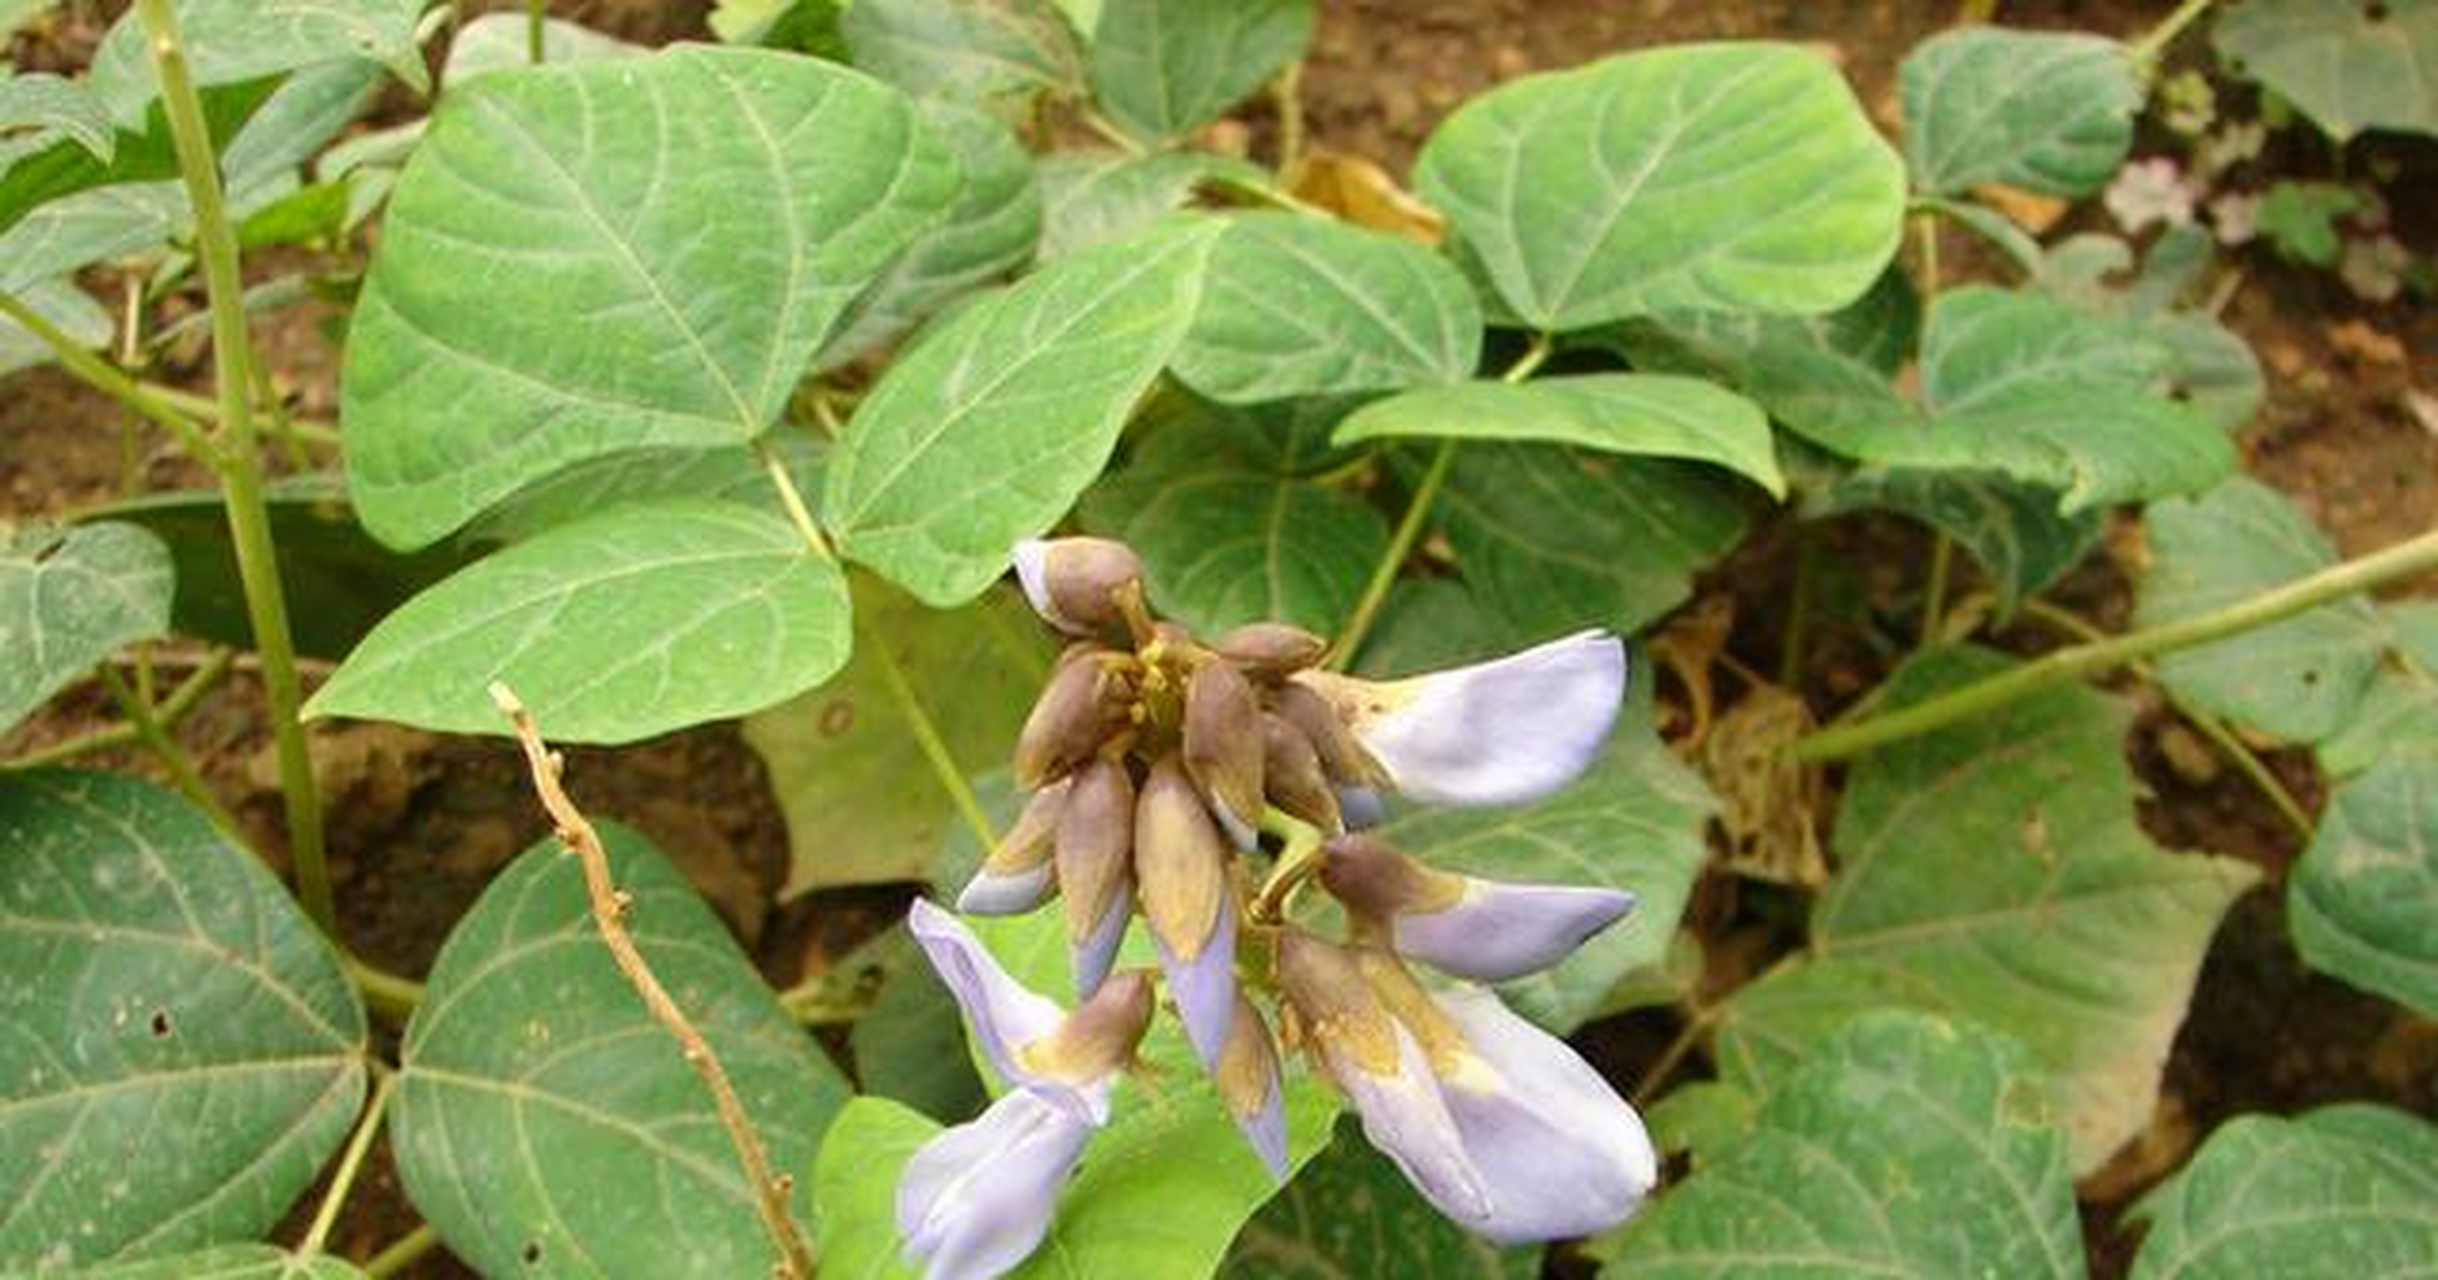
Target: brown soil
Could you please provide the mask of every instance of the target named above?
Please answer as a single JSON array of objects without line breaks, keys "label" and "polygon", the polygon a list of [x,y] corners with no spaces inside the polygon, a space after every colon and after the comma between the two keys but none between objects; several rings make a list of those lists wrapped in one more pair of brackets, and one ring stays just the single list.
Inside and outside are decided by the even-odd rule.
[{"label": "brown soil", "polygon": [[[1878,0],[1329,0],[1303,82],[1314,144],[1377,158],[1400,174],[1435,121],[1468,96],[1510,77],[1652,43],[1761,35],[1822,43],[1844,62],[1877,112],[1889,111],[1895,59],[1949,17],[1953,4]],[[2135,1241],[2117,1215],[2215,1123],[2242,1110],[2285,1111],[2338,1098],[2377,1098],[2438,1113],[2438,1029],[2302,969],[2285,937],[2279,895],[2263,890],[2244,900],[2217,938],[2169,1069],[2161,1116],[2141,1150],[2088,1185],[2087,1224],[2103,1276],[2121,1275]],[[2251,255],[2229,315],[2269,368],[2270,400],[2244,444],[2251,472],[2297,497],[2349,555],[2388,544],[2438,521],[2438,437],[2404,403],[2411,370],[2438,354],[2438,316],[2403,305],[2366,307],[2332,282]],[[493,872],[545,830],[505,744],[355,725],[316,734],[346,935],[370,961],[418,975]],[[589,812],[640,827],[683,865],[781,982],[825,965],[873,929],[896,899],[856,893],[773,906],[788,848],[763,767],[730,725],[683,732],[633,749],[574,752],[569,782]],[[127,425],[114,405],[54,371],[0,380],[0,522],[57,514],[128,491],[187,486],[202,478],[159,433]],[[2298,851],[2293,834],[2232,775],[2192,782],[2170,764],[2174,717],[2150,707],[2127,750],[2157,793],[2143,819],[2165,845],[2244,856],[2278,879]],[[267,850],[284,849],[257,683],[242,670],[200,706],[181,733],[211,782]],[[1776,624],[1791,578],[1783,537],[1760,537],[1711,590],[1736,596],[1731,654],[1758,670],[1775,670]],[[282,387],[303,413],[327,418],[335,400],[334,351],[323,309],[305,307],[259,327]],[[1896,591],[1920,580],[1925,542],[1896,524],[1844,521],[1827,536],[1883,617],[1897,616]],[[1790,938],[1799,901],[1718,881],[1704,885],[1693,918],[1715,929],[1722,954],[1758,953]],[[1822,626],[1803,681],[1816,706],[1835,706],[1867,688],[1885,661],[1856,629]],[[703,1],[581,0],[552,8],[639,41],[701,37]],[[373,1161],[334,1240],[360,1258],[415,1223],[383,1158]],[[1675,1030],[1667,1014],[1641,1014],[1587,1030],[1585,1047],[1616,1080],[1638,1081]],[[2007,21],[2123,33],[2143,29],[2167,4],[2027,0],[2004,6]],[[0,743],[7,757],[109,722],[105,699],[81,689]],[[2121,623],[2129,592],[2112,559],[2099,556],[2060,593],[2090,616]],[[115,3],[81,5],[63,40],[16,49],[21,65],[75,66]],[[2320,800],[2307,755],[2279,752],[2272,765],[2308,805]],[[2336,334],[2351,322],[2396,339],[2402,360],[2376,359]],[[405,1274],[427,1280],[471,1274],[437,1254]],[[202,377],[190,351],[154,376],[192,386]],[[152,773],[150,762],[123,753],[87,763]],[[2002,637],[2019,646],[2055,642],[2025,631]],[[263,277],[311,263],[255,263]]]}]

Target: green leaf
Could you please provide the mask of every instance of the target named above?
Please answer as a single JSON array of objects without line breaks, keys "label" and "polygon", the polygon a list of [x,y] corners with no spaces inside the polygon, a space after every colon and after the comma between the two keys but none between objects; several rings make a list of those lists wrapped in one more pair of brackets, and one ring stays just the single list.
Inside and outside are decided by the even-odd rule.
[{"label": "green leaf", "polygon": [[1130,544],[1143,556],[1154,607],[1208,636],[1254,620],[1285,620],[1323,635],[1334,634],[1351,613],[1374,566],[1387,549],[1388,529],[1376,509],[1356,497],[1305,478],[1327,455],[1327,431],[1345,402],[1308,400],[1287,405],[1232,409],[1198,402],[1180,410],[1088,495],[1083,511],[1086,526]]},{"label": "green leaf", "polygon": [[774,515],[729,503],[694,498],[626,504],[517,544],[450,577],[384,619],[308,703],[305,714],[390,720],[444,732],[505,733],[509,727],[486,691],[493,681],[505,682],[524,700],[551,739],[621,744],[701,722],[757,711],[818,684],[845,663],[851,641],[850,606],[837,563],[811,555],[792,526]]},{"label": "green leaf", "polygon": [[366,1094],[366,1018],[332,950],[261,864],[178,797],[119,775],[37,771],[0,775],[0,973],[0,1026],[0,1206],[0,1272],[162,1255],[259,1237],[278,1223],[346,1137]]},{"label": "green leaf", "polygon": [[649,56],[482,77],[449,93],[398,184],[353,325],[342,389],[351,487],[368,529],[393,546],[429,544],[521,486],[588,458],[643,447],[708,447],[750,440],[776,421],[805,366],[852,302],[950,202],[956,166],[902,96],[830,64],[786,54],[685,45]]},{"label": "green leaf", "polygon": [[1806,312],[1832,311],[1859,296],[1890,262],[1900,238],[1905,186],[1902,163],[1872,127],[1847,85],[1825,59],[1790,44],[1743,43],[1687,46],[1623,55],[1574,70],[1523,77],[1468,102],[1438,128],[1423,151],[1414,177],[1423,199],[1446,214],[1455,238],[1523,323],[1545,330],[1572,330],[1673,308]]},{"label": "green leaf", "polygon": [[1889,469],[1866,468],[1841,478],[1820,492],[1805,514],[1827,516],[1874,510],[1895,510],[1953,538],[1973,556],[1995,594],[1998,616],[2010,619],[2022,602],[2055,583],[2098,545],[2104,524],[2102,513],[2092,510],[2061,514],[2056,492],[2024,485],[1999,474],[1969,470]]},{"label": "green leaf", "polygon": [[1096,100],[1111,120],[1144,143],[1156,144],[1188,135],[1254,92],[1276,72],[1302,54],[1310,39],[1314,18],[1312,0],[1236,0],[1218,5],[1202,0],[1104,0],[1089,58],[1089,80]]},{"label": "green leaf", "polygon": [[1768,1280],[1831,1275],[2044,1277],[2079,1280],[2087,1271],[2064,1139],[2021,1047],[1976,1027],[1910,1014],[1883,1014],[1861,1019],[1824,1045],[1765,1102],[1752,1135],[1665,1196],[1625,1229],[1602,1276],[1646,1280],[1733,1275]]},{"label": "green leaf", "polygon": [[1392,586],[1369,641],[1364,644],[1354,665],[1359,674],[1379,678],[1456,666],[1497,657],[1544,638],[1541,633],[1518,629],[1478,603],[1467,584],[1456,578],[1407,576]]},{"label": "green leaf", "polygon": [[1500,1249],[1456,1227],[1413,1190],[1395,1164],[1369,1146],[1354,1123],[1342,1121],[1335,1139],[1241,1230],[1219,1272],[1219,1280],[1352,1280],[1359,1277],[1394,1277],[1398,1280],[1536,1280],[1542,1273],[1540,1247]]},{"label": "green leaf", "polygon": [[2388,129],[2438,135],[2438,8],[2438,0],[2386,0],[2382,3],[2331,3],[2327,0],[2244,0],[2229,7],[2214,23],[2213,43],[2222,57],[2302,110],[2340,143],[2367,129]]},{"label": "green leaf", "polygon": [[[74,139],[62,138],[11,162],[0,175],[0,231],[12,229],[38,207],[93,189],[176,177],[178,172],[173,137],[157,105],[150,114],[120,128],[106,162]],[[274,85],[268,80],[257,80],[208,92],[201,96],[206,130],[217,146],[227,146],[243,124],[266,102]],[[57,274],[66,268],[48,260],[31,269],[12,265],[13,274],[32,278]]]},{"label": "green leaf", "polygon": [[831,462],[822,509],[847,553],[936,608],[969,601],[1004,571],[1014,543],[1048,529],[1101,470],[1134,403],[1151,384],[1191,324],[1217,222],[1182,222],[1040,271],[1007,290],[977,302],[922,336],[861,403]]},{"label": "green leaf", "polygon": [[2431,785],[2438,768],[2438,743],[2425,743],[2421,750],[2396,752],[2338,786],[2287,888],[2288,917],[2297,946],[2310,966],[2410,1007],[2427,1017],[2438,1017],[2438,788]]},{"label": "green leaf", "polygon": [[1888,462],[1995,469],[2022,481],[2063,491],[2065,510],[2209,489],[2234,469],[2234,454],[2223,433],[2193,410],[2153,390],[2172,362],[2172,353],[2123,324],[2082,316],[2061,303],[2034,293],[1970,286],[1939,295],[1925,331],[1922,371],[1924,398],[1935,420],[1931,432],[1908,435]]},{"label": "green leaf", "polygon": [[[65,276],[39,282],[16,293],[17,299],[64,332],[80,347],[92,351],[108,346],[114,333],[113,318],[70,277]],[[58,356],[50,345],[6,318],[0,318],[0,376],[54,362]]]},{"label": "green leaf", "polygon": [[944,221],[919,236],[880,280],[856,303],[848,321],[825,346],[814,363],[822,370],[839,366],[904,337],[925,317],[1029,262],[1041,237],[1042,211],[1033,158],[1005,124],[982,112],[935,98],[919,105],[923,120],[954,151],[964,182]]},{"label": "green leaf", "polygon": [[106,110],[83,83],[51,73],[11,74],[8,69],[0,66],[0,174],[4,174],[17,159],[63,140],[82,148],[97,161],[106,165],[112,159],[117,136]]},{"label": "green leaf", "polygon": [[867,961],[880,972],[881,990],[868,1011],[854,1022],[848,1035],[863,1093],[899,1101],[942,1123],[956,1123],[977,1114],[989,1097],[967,1049],[958,1007],[943,985],[933,977],[923,954],[905,929],[895,927],[849,956],[849,963]]},{"label": "green leaf", "polygon": [[1640,899],[1633,913],[1550,969],[1500,986],[1499,991],[1517,1011],[1555,1032],[1567,1033],[1594,1015],[1621,979],[1662,962],[1707,853],[1704,829],[1717,804],[1698,775],[1669,752],[1651,726],[1646,702],[1636,701],[1604,760],[1580,782],[1549,798],[1527,806],[1491,809],[1419,808],[1399,814],[1379,830],[1384,840],[1437,867],[1492,879],[1518,882],[1593,885],[1630,891]]},{"label": "green leaf", "polygon": [[[532,66],[529,17],[525,13],[495,12],[479,15],[461,26],[452,40],[441,77],[443,89],[454,90],[478,76]],[[545,18],[542,62],[550,65],[638,56],[647,50],[568,20]]]},{"label": "green leaf", "polygon": [[0,731],[12,726],[127,643],[163,636],[168,629],[174,578],[168,551],[151,534],[123,523],[105,523],[52,532],[28,531],[0,544]]},{"label": "green leaf", "polygon": [[1950,196],[1984,183],[1998,183],[2055,196],[2088,196],[2107,184],[2124,160],[2144,95],[2130,51],[2114,40],[2091,35],[1966,27],[1935,35],[1906,54],[1899,71],[1906,153],[1918,188]]},{"label": "green leaf", "polygon": [[1653,1141],[1663,1155],[1687,1154],[1698,1169],[1716,1161],[1751,1134],[1758,1116],[1759,1102],[1743,1089],[1717,1079],[1687,1082],[1670,1090],[1644,1113]]},{"label": "green leaf", "polygon": [[2387,606],[2380,611],[2398,657],[2393,668],[2379,672],[2355,709],[2355,716],[2341,731],[2317,744],[2321,768],[2339,778],[2359,773],[2389,755],[2414,754],[2438,757],[2438,601],[2415,601]]},{"label": "green leaf", "polygon": [[1477,601],[1521,634],[1543,638],[1589,625],[1634,632],[1690,598],[1693,575],[1721,558],[1741,540],[1750,516],[1748,492],[1711,468],[1676,461],[1588,454],[1548,445],[1478,443],[1459,452],[1438,506],[1439,519]]},{"label": "green leaf", "polygon": [[1049,0],[854,0],[841,15],[839,27],[856,67],[918,96],[947,98],[1013,108],[1008,101],[1048,93],[1063,95],[1079,94],[1083,82],[1082,54],[1064,17]]},{"label": "green leaf", "polygon": [[[422,0],[180,0],[177,16],[190,75],[197,87],[208,88],[271,78],[345,62],[370,61],[390,68],[411,86],[422,87],[427,78],[415,37]],[[158,98],[158,79],[148,49],[147,28],[132,10],[117,20],[94,53],[89,84],[113,117],[126,126],[141,121]]]},{"label": "green leaf", "polygon": [[764,760],[789,833],[791,858],[783,899],[821,888],[924,880],[943,838],[961,819],[921,750],[884,667],[884,654],[902,673],[963,774],[971,776],[1003,763],[1047,673],[1053,652],[1047,632],[1018,596],[1000,590],[954,612],[935,612],[882,585],[863,582],[855,589],[859,639],[852,661],[817,690],[753,716],[743,724],[746,740]]},{"label": "green leaf", "polygon": [[363,1273],[345,1261],[324,1255],[298,1256],[265,1244],[235,1245],[162,1259],[114,1264],[74,1272],[68,1280],[362,1280]]},{"label": "green leaf", "polygon": [[[2087,1172],[2149,1123],[2169,1049],[2211,935],[2228,904],[2257,878],[2251,866],[2233,860],[2160,851],[2135,820],[2141,789],[2122,753],[2131,711],[2115,699],[2079,686],[2062,686],[2022,699],[2006,711],[1886,746],[1852,767],[1831,842],[1839,869],[1812,913],[1809,951],[1736,994],[1725,1007],[1718,1043],[1723,1078],[1763,1095],[1856,1013],[1898,1005],[1973,1020],[2021,1039],[2066,1118],[2074,1169]],[[1886,706],[1903,706],[2008,668],[2007,659],[1979,649],[1941,649],[1908,662],[1886,686]]]},{"label": "green leaf", "polygon": [[[392,1148],[407,1195],[456,1256],[487,1276],[650,1276],[676,1280],[729,1280],[768,1271],[772,1249],[707,1088],[616,967],[590,918],[579,861],[548,840],[528,851],[492,883],[447,939],[404,1039],[390,1129]],[[648,964],[716,1052],[777,1169],[807,1169],[847,1091],[833,1068],[784,1011],[712,912],[648,842],[622,828],[603,824],[613,879],[634,900],[627,924]]]},{"label": "green leaf", "polygon": [[2131,1270],[2134,1280],[2232,1280],[2273,1275],[2285,1280],[2349,1280],[2357,1276],[2414,1274],[2438,1254],[2438,1219],[2429,1209],[2438,1199],[2438,1130],[2420,1118],[2388,1107],[2356,1103],[2328,1106],[2292,1118],[2244,1114],[2216,1129],[2186,1167],[2134,1205],[2129,1214],[2149,1227]]},{"label": "green leaf", "polygon": [[1786,493],[1767,419],[1755,404],[1706,380],[1669,374],[1625,373],[1558,376],[1517,384],[1492,380],[1409,391],[1358,409],[1340,428],[1335,438],[1341,445],[1382,438],[1421,437],[1532,441],[1577,445],[1601,453],[1686,459],[1715,464],[1741,474],[1781,499]]},{"label": "green leaf", "polygon": [[1039,163],[1038,180],[1043,209],[1039,258],[1047,262],[1139,234],[1189,203],[1199,183],[1227,174],[1266,185],[1266,174],[1239,161],[1198,151],[1161,152],[1140,156],[1109,150],[1082,149],[1051,154]]},{"label": "green leaf", "polygon": [[1467,378],[1478,364],[1483,320],[1470,286],[1442,257],[1416,243],[1333,221],[1289,213],[1253,213],[1232,218],[1212,257],[1202,308],[1176,360],[1176,376],[1203,395],[1225,402],[1257,402],[1301,396],[1389,390]]},{"label": "green leaf", "polygon": [[848,0],[715,0],[707,21],[714,34],[724,43],[754,45],[809,53],[835,61],[845,61],[848,53],[839,29]]},{"label": "green leaf", "polygon": [[672,498],[716,499],[785,516],[785,507],[758,452],[764,450],[777,454],[800,493],[818,493],[829,450],[828,442],[803,431],[781,431],[764,438],[756,450],[730,446],[711,449],[643,449],[595,458],[552,474],[485,512],[454,541],[458,544],[514,543],[629,501]]},{"label": "green leaf", "polygon": [[[2375,670],[2388,637],[2371,602],[2353,595],[2267,627],[2164,655],[2156,663],[2160,678],[2179,699],[2288,741],[2317,742],[2345,727]],[[2336,564],[2336,553],[2310,519],[2279,492],[2240,476],[2197,499],[2155,503],[2145,513],[2151,557],[2137,594],[2135,625],[2151,628],[2238,603]]]},{"label": "green leaf", "polygon": [[2272,184],[2258,202],[2256,217],[2259,233],[2289,261],[2324,268],[2337,266],[2345,240],[2336,223],[2361,207],[2362,196],[2352,188],[2331,183],[2282,181]]}]

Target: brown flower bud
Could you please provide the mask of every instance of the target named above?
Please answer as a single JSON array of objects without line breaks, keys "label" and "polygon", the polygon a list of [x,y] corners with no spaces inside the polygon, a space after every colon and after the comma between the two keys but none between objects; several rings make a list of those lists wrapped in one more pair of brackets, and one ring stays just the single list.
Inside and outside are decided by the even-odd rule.
[{"label": "brown flower bud", "polygon": [[1014,781],[1021,788],[1037,790],[1069,773],[1096,752],[1119,720],[1115,702],[1109,695],[1111,676],[1091,653],[1062,659],[1031,711],[1018,739],[1013,762]]},{"label": "brown flower bud", "polygon": [[1320,878],[1325,888],[1356,915],[1382,921],[1401,913],[1439,911],[1455,905],[1463,897],[1464,883],[1460,877],[1428,866],[1404,854],[1373,835],[1358,833],[1339,836],[1325,844]]},{"label": "brown flower bud", "polygon": [[1099,538],[1073,537],[1020,544],[1014,557],[1020,583],[1037,613],[1056,627],[1071,634],[1117,636],[1127,634],[1126,595],[1142,591],[1143,566],[1134,551],[1120,543]]},{"label": "brown flower bud", "polygon": [[1179,963],[1192,963],[1213,937],[1221,910],[1228,910],[1227,846],[1198,793],[1173,755],[1152,766],[1135,807],[1134,866],[1139,903],[1150,928]]},{"label": "brown flower bud", "polygon": [[1263,713],[1264,785],[1269,800],[1284,812],[1333,834],[1342,829],[1343,821],[1336,792],[1330,784],[1310,740],[1300,730],[1275,713]]},{"label": "brown flower bud", "polygon": [[1153,986],[1146,971],[1128,970],[1111,975],[1049,1034],[1020,1048],[1023,1066],[1049,1078],[1073,1084],[1084,1084],[1099,1079],[1131,1062],[1155,1009]]},{"label": "brown flower bud", "polygon": [[1245,835],[1258,828],[1263,808],[1263,748],[1259,703],[1248,681],[1228,663],[1208,660],[1192,672],[1187,686],[1182,727],[1183,765],[1194,781],[1233,824],[1236,834]]},{"label": "brown flower bud", "polygon": [[1217,641],[1212,650],[1254,679],[1272,683],[1317,663],[1327,650],[1327,642],[1317,635],[1286,623],[1260,622],[1235,628]]},{"label": "brown flower bud", "polygon": [[1240,1121],[1263,1111],[1278,1085],[1280,1070],[1275,1042],[1267,1024],[1254,1005],[1240,995],[1236,1001],[1230,1032],[1213,1074],[1219,1092],[1229,1109]]},{"label": "brown flower bud", "polygon": [[1326,776],[1336,785],[1378,787],[1387,785],[1387,774],[1359,742],[1346,722],[1329,700],[1299,679],[1284,683],[1275,700],[1275,712],[1303,733],[1316,753]]},{"label": "brown flower bud", "polygon": [[1072,782],[1063,779],[1046,786],[1032,795],[1014,823],[1000,838],[983,860],[982,870],[1001,875],[1014,875],[1026,873],[1047,863],[1053,855],[1058,822]]},{"label": "brown flower bud", "polygon": [[1089,940],[1129,878],[1134,819],[1134,787],[1124,762],[1104,757],[1096,758],[1076,772],[1058,823],[1055,858],[1071,942],[1079,946]]},{"label": "brown flower bud", "polygon": [[1355,951],[1290,925],[1280,936],[1277,970],[1281,991],[1292,1005],[1304,1040],[1329,1056],[1342,1055],[1370,1075],[1395,1076],[1400,1060],[1393,1017],[1364,973]]}]

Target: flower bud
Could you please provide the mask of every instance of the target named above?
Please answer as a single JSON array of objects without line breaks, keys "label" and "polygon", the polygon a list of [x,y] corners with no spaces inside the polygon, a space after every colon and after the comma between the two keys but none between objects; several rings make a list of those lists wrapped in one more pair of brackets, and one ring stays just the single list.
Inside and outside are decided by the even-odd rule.
[{"label": "flower bud", "polygon": [[1231,897],[1227,873],[1228,848],[1176,757],[1161,759],[1149,773],[1137,805],[1134,857],[1138,896],[1183,1023],[1201,1061],[1214,1065],[1227,1037],[1237,996],[1235,977],[1236,906]]},{"label": "flower bud", "polygon": [[1028,540],[1016,546],[1012,559],[1023,590],[1036,612],[1058,629],[1078,636],[1119,636],[1128,630],[1123,598],[1142,589],[1143,567],[1134,551],[1120,543],[1099,538],[1073,537],[1049,540]]},{"label": "flower bud", "polygon": [[1153,988],[1146,971],[1132,970],[1112,975],[1087,999],[1070,1012],[1052,1033],[1023,1046],[1019,1054],[1025,1066],[1045,1079],[1081,1085],[1107,1078],[1131,1062],[1147,1028],[1155,1007]]},{"label": "flower bud", "polygon": [[1384,921],[1408,911],[1433,911],[1452,906],[1462,898],[1464,883],[1460,877],[1436,870],[1399,852],[1377,837],[1364,834],[1347,834],[1326,842],[1320,877],[1327,891],[1359,916]]},{"label": "flower bud", "polygon": [[1314,750],[1328,780],[1337,786],[1375,788],[1386,783],[1386,774],[1369,755],[1335,707],[1317,691],[1300,680],[1291,680],[1280,688],[1275,699],[1275,713],[1301,732]]},{"label": "flower bud", "polygon": [[1315,665],[1327,651],[1327,642],[1317,635],[1286,623],[1258,622],[1235,628],[1212,645],[1213,651],[1254,679],[1274,683],[1295,672]]},{"label": "flower bud", "polygon": [[1062,777],[1093,756],[1120,719],[1109,695],[1110,676],[1092,653],[1064,657],[1032,709],[1018,739],[1013,762],[1014,781],[1021,788],[1037,790]]},{"label": "flower bud", "polygon": [[1441,872],[1397,851],[1375,837],[1351,834],[1329,842],[1321,872],[1322,884],[1359,920],[1386,935],[1382,940],[1398,952],[1448,974],[1481,982],[1509,981],[1553,966],[1632,909],[1637,901],[1633,894],[1602,887],[1512,884]]},{"label": "flower bud", "polygon": [[1124,761],[1100,756],[1076,772],[1058,822],[1055,857],[1071,947],[1077,954],[1077,994],[1088,995],[1098,987],[1130,911],[1131,873],[1130,859],[1134,824],[1134,788]]},{"label": "flower bud", "polygon": [[1250,684],[1229,663],[1207,660],[1189,676],[1184,708],[1182,734],[1184,766],[1241,848],[1249,846],[1263,811],[1263,747],[1260,706]]},{"label": "flower bud", "polygon": [[1342,830],[1343,822],[1336,791],[1329,783],[1316,752],[1308,737],[1279,715],[1265,712],[1262,718],[1264,754],[1264,785],[1269,801],[1288,814],[1332,833]]},{"label": "flower bud", "polygon": [[1275,1180],[1283,1182],[1287,1174],[1286,1133],[1280,1065],[1274,1040],[1268,1026],[1252,1003],[1237,996],[1230,1030],[1212,1073],[1219,1094],[1238,1125]]},{"label": "flower bud", "polygon": [[1045,900],[1054,885],[1053,859],[1058,822],[1072,780],[1062,779],[1035,792],[1016,821],[985,858],[981,866],[958,897],[957,910],[973,915],[1013,915],[1029,911]]},{"label": "flower bud", "polygon": [[1282,932],[1278,946],[1277,975],[1282,993],[1294,1007],[1307,1042],[1329,1055],[1342,1055],[1371,1074],[1394,1074],[1399,1057],[1395,1022],[1364,975],[1352,950],[1291,925]]}]

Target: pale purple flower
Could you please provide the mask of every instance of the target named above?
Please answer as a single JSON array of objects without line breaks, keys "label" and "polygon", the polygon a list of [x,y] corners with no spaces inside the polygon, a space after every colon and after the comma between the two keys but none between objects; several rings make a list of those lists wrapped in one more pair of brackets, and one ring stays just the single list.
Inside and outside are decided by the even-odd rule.
[{"label": "pale purple flower", "polygon": [[1482,982],[1506,982],[1557,965],[1587,940],[1628,914],[1638,901],[1631,893],[1602,887],[1505,883],[1442,871],[1408,857],[1372,835],[1352,834],[1329,841],[1321,874],[1324,885],[1362,921],[1385,932],[1384,941],[1396,951],[1450,975]]},{"label": "pale purple flower", "polygon": [[1616,720],[1627,685],[1628,665],[1623,642],[1604,631],[1588,630],[1487,662],[1386,682],[1374,682],[1310,670],[1293,677],[1328,700],[1399,792],[1418,801],[1459,805],[1513,804],[1540,798],[1571,783],[1596,759]]}]

